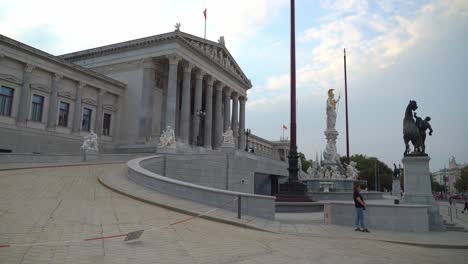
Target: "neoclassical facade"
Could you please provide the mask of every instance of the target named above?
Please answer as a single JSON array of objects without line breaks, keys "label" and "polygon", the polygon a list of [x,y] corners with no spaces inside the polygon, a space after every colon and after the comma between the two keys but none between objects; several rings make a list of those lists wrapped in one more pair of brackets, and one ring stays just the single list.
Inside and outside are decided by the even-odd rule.
[{"label": "neoclassical facade", "polygon": [[[176,147],[182,150],[206,151],[220,149],[224,132],[232,128],[236,148],[244,149],[246,145],[245,130],[247,91],[253,86],[226,48],[223,38],[217,43],[182,32],[178,28],[172,32],[76,52],[59,56],[55,56],[0,35],[0,152],[35,153],[79,153],[83,137],[94,130],[99,137],[100,151],[109,153],[156,152],[161,133],[169,128],[173,130],[177,142]],[[287,145],[282,142],[271,142],[251,134],[248,145],[254,149],[256,154],[275,159],[286,160]]]},{"label": "neoclassical facade", "polygon": [[253,86],[225,47],[224,42],[218,43],[210,41],[177,30],[173,32],[62,55],[60,58],[120,81],[127,85],[122,106],[123,114],[121,121],[125,128],[121,131],[120,140],[123,148],[127,147],[150,146],[156,144],[162,131],[168,128],[174,129],[178,145],[195,146],[211,149],[218,149],[222,143],[222,135],[227,129],[232,128],[236,142],[236,146],[243,149],[245,145],[245,116],[246,92]]}]

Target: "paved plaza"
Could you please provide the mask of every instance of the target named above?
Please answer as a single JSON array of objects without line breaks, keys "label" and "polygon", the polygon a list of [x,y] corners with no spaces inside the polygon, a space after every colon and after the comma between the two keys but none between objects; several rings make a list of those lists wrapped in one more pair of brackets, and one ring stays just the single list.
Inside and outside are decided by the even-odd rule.
[{"label": "paved plaza", "polygon": [[[362,234],[362,239],[354,237],[326,237],[266,232],[243,228],[198,218],[166,228],[158,228],[187,218],[187,215],[142,202],[117,193],[99,184],[97,177],[105,173],[124,170],[125,164],[112,164],[12,170],[0,171],[0,244],[9,244],[13,247],[0,248],[0,263],[442,263],[466,263],[468,253],[466,249],[453,249],[431,248],[376,241]],[[83,239],[110,235],[121,234],[141,229],[149,230],[137,242],[125,243],[119,238],[91,241],[83,241]],[[314,220],[315,228],[326,233],[328,229]],[[62,243],[49,243],[63,241]]]}]

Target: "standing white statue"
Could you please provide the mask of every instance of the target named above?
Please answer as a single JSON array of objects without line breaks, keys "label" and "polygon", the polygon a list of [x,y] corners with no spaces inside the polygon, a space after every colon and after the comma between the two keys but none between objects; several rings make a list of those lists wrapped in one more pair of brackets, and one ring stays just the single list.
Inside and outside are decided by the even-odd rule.
[{"label": "standing white statue", "polygon": [[328,92],[327,106],[326,110],[327,114],[327,130],[330,130],[335,129],[336,119],[337,118],[336,107],[340,99],[340,97],[339,96],[337,100],[335,100],[333,91],[335,90],[333,89],[329,89]]},{"label": "standing white statue", "polygon": [[165,147],[174,148],[176,147],[175,140],[175,134],[173,128],[172,130],[170,126],[167,126],[166,130],[162,132],[161,136],[160,137],[159,147]]},{"label": "standing white statue", "polygon": [[82,145],[81,148],[83,150],[86,152],[91,151],[99,151],[98,146],[98,136],[92,130],[89,134],[84,137],[84,140]]},{"label": "standing white statue", "polygon": [[349,179],[357,179],[359,172],[359,171],[356,167],[357,163],[353,161],[351,161],[346,167],[346,177]]}]

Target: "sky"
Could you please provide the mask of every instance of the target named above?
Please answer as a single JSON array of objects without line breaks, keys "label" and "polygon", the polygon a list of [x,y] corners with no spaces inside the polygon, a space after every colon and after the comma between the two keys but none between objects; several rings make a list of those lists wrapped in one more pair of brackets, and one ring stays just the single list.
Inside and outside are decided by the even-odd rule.
[{"label": "sky", "polygon": [[[464,0],[316,0],[296,0],[297,111],[298,149],[312,159],[325,148],[326,91],[332,88],[342,99],[338,106],[337,129],[340,133],[337,144],[338,152],[346,155],[345,134],[343,48],[346,48],[347,60],[350,153],[377,157],[390,165],[401,162],[404,146],[402,135],[402,124],[405,108],[410,100],[416,100],[419,106],[418,113],[421,117],[430,116],[434,134],[426,139],[427,152],[431,158],[430,166],[432,171],[448,166],[448,158],[453,155],[459,163],[468,162],[468,41],[468,1]],[[207,8],[207,38],[216,42],[220,35],[225,37],[227,47],[253,84],[248,93],[246,125],[254,134],[276,141],[282,136],[282,124],[289,126],[290,23],[290,0],[190,0],[112,1],[0,0],[0,33],[52,54],[57,55],[152,35],[173,31],[176,23],[181,23],[181,31],[202,37],[204,25],[203,10]]]}]

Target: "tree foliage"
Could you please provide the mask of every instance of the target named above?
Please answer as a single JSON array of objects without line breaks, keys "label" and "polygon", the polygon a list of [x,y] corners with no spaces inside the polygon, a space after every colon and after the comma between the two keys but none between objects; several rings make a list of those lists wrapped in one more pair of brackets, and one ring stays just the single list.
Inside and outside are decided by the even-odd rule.
[{"label": "tree foliage", "polygon": [[302,170],[307,173],[308,168],[311,166],[311,161],[306,159],[305,155],[303,153],[299,152],[298,154],[300,159]]},{"label": "tree foliage", "polygon": [[[379,160],[375,157],[369,157],[365,155],[361,154],[355,154],[350,157],[350,160],[356,162],[357,164],[356,166],[359,171],[358,179],[367,181],[367,188],[370,190],[376,190],[375,185],[377,175],[379,188],[382,192],[384,189],[390,190],[392,187],[392,183],[393,179],[392,176],[393,172],[386,164]],[[342,157],[341,161],[345,163],[346,157]]]},{"label": "tree foliage", "polygon": [[457,179],[454,185],[454,186],[459,192],[463,192],[468,191],[468,166],[465,166],[461,171],[460,177]]},{"label": "tree foliage", "polygon": [[431,181],[431,188],[433,192],[441,192],[445,191],[445,187],[437,182],[437,181],[434,180],[432,176],[430,177]]}]

